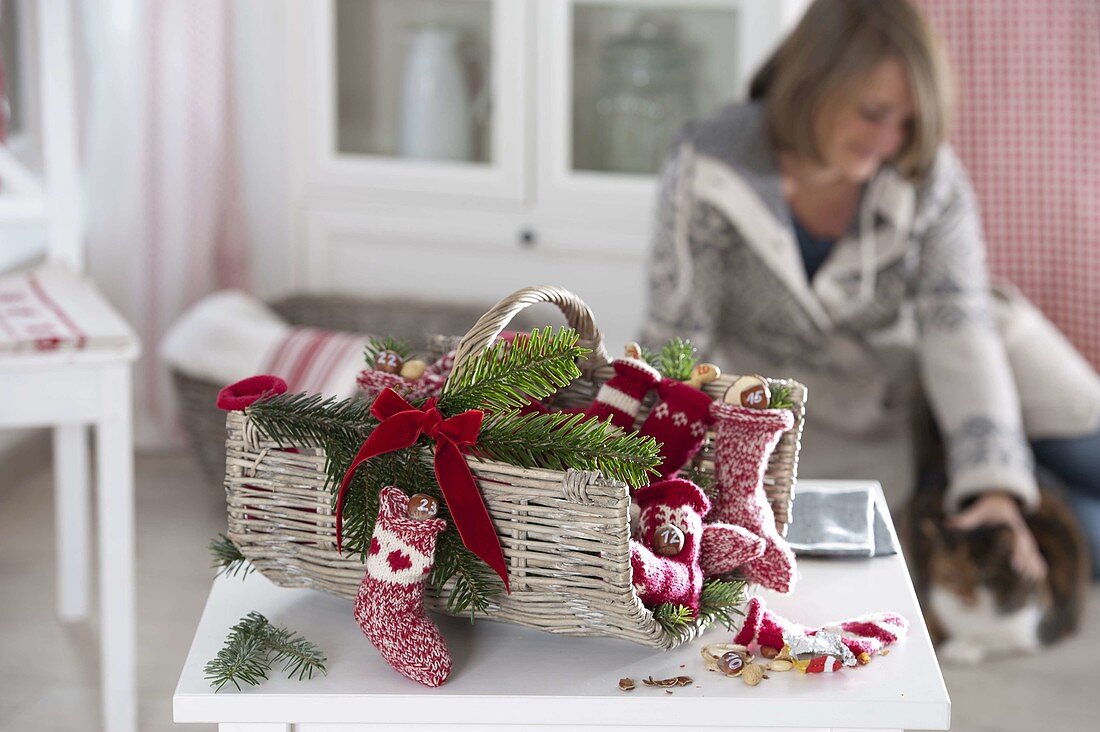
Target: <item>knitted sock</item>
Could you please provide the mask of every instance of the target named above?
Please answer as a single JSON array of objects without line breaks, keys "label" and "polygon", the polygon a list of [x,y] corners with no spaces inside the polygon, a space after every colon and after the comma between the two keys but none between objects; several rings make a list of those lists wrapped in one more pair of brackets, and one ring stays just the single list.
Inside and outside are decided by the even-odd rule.
[{"label": "knitted sock", "polygon": [[872,656],[906,637],[909,625],[905,618],[895,613],[884,612],[862,615],[848,620],[826,623],[822,629],[839,634],[845,644],[862,664],[867,664]]},{"label": "knitted sock", "polygon": [[724,523],[706,523],[703,527],[700,551],[700,564],[705,578],[721,575],[731,572],[745,563],[762,555],[766,546],[765,540],[742,527]]},{"label": "knitted sock", "polygon": [[792,427],[794,418],[790,411],[779,409],[751,409],[714,401],[709,411],[717,423],[715,453],[715,476],[718,490],[712,517],[715,521],[738,525],[764,538],[766,545],[763,555],[746,563],[742,569],[748,579],[780,593],[789,593],[793,588],[796,578],[794,553],[775,528],[774,515],[763,488],[763,478],[769,458],[783,433]]},{"label": "knitted sock", "polygon": [[740,631],[734,636],[734,643],[748,646],[755,641],[761,648],[769,648],[779,652],[786,644],[783,634],[794,634],[809,635],[813,632],[805,626],[793,622],[767,609],[764,600],[758,596],[753,596],[747,605],[745,620]]},{"label": "knitted sock", "polygon": [[437,537],[447,526],[442,519],[414,519],[407,516],[409,498],[394,486],[387,486],[381,490],[379,511],[369,549],[365,573],[355,604],[354,615],[364,633],[390,665],[408,678],[430,687],[440,686],[448,677],[453,664],[446,643],[437,627],[424,615],[423,602],[424,581],[432,566]]},{"label": "knitted sock", "polygon": [[711,397],[702,391],[683,382],[665,378],[658,384],[657,389],[660,400],[639,429],[640,434],[653,437],[661,443],[660,454],[663,462],[656,468],[662,478],[671,477],[684,467],[701,447],[711,420],[710,413]]},{"label": "knitted sock", "polygon": [[[688,606],[697,612],[702,588],[703,574],[699,565],[700,540],[702,533],[702,516],[709,510],[710,504],[702,490],[692,482],[680,479],[672,479],[649,485],[638,490],[634,495],[634,500],[641,510],[638,522],[638,541],[631,541],[631,557],[634,587],[643,603],[652,607],[666,602]],[[678,528],[684,536],[683,546],[675,554],[665,555],[653,552],[663,529],[670,524]]]},{"label": "knitted sock", "polygon": [[794,634],[813,636],[820,630],[827,630],[837,634],[861,664],[868,664],[874,654],[905,638],[908,628],[908,620],[897,614],[888,612],[867,614],[852,619],[827,623],[819,629],[811,629],[791,621],[767,609],[764,600],[759,597],[753,597],[747,606],[745,623],[734,639],[735,643],[746,645],[755,642],[760,646],[780,650],[785,643],[784,636]]},{"label": "knitted sock", "polygon": [[626,431],[632,431],[642,401],[648,393],[661,378],[658,371],[641,360],[625,357],[612,360],[612,365],[615,375],[601,386],[593,403],[584,413],[601,421],[610,420],[612,424]]}]

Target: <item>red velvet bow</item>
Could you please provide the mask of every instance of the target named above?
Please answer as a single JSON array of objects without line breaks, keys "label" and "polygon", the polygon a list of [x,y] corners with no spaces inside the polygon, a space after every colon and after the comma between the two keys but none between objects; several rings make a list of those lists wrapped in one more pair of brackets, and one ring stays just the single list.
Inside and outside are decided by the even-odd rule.
[{"label": "red velvet bow", "polygon": [[338,549],[342,549],[342,512],[348,486],[358,467],[369,458],[412,446],[422,434],[435,441],[436,447],[434,464],[436,477],[455,525],[465,546],[490,566],[502,579],[507,591],[509,586],[506,568],[498,537],[473,477],[460,449],[474,444],[479,433],[484,413],[478,410],[470,410],[445,420],[435,405],[435,399],[430,399],[418,410],[389,387],[380,392],[370,410],[381,421],[364,442],[347,471],[340,486],[336,507],[336,532]]}]

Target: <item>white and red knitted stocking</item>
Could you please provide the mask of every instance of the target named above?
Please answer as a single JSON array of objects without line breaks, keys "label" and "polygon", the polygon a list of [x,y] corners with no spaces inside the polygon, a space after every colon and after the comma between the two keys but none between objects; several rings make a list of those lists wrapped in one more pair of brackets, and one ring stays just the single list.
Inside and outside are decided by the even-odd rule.
[{"label": "white and red knitted stocking", "polygon": [[872,656],[889,646],[906,638],[909,625],[904,617],[896,613],[881,612],[862,615],[848,620],[826,623],[822,629],[839,634],[843,642],[853,653],[861,663],[867,664]]},{"label": "white and red knitted stocking", "polygon": [[755,642],[763,649],[768,647],[778,652],[785,643],[784,638],[793,635],[813,636],[820,630],[827,630],[837,634],[861,664],[867,664],[875,654],[906,638],[909,622],[898,613],[884,612],[867,614],[846,620],[827,623],[819,629],[812,629],[789,620],[768,609],[761,597],[754,597],[748,602],[744,624],[734,638],[734,642],[746,646]]},{"label": "white and red knitted stocking", "polygon": [[601,421],[610,420],[612,424],[626,431],[632,431],[642,401],[648,393],[661,379],[659,372],[640,359],[625,357],[611,360],[615,375],[601,386],[593,403],[584,413]]},{"label": "white and red knitted stocking", "polygon": [[640,435],[653,437],[661,444],[660,453],[663,462],[656,468],[662,479],[675,475],[700,449],[711,421],[710,413],[711,397],[689,384],[664,377],[657,386],[659,401],[639,429]]},{"label": "white and red knitted stocking", "polygon": [[755,642],[760,646],[764,655],[775,655],[762,649],[769,649],[778,653],[785,645],[784,635],[809,635],[812,631],[807,627],[789,620],[767,609],[764,600],[756,595],[749,602],[746,608],[744,624],[734,638],[734,643],[747,646]]},{"label": "white and red knitted stocking", "polygon": [[704,523],[700,552],[700,563],[705,579],[731,572],[751,560],[762,556],[766,547],[765,539],[740,526],[724,523]]},{"label": "white and red knitted stocking", "polygon": [[[699,487],[687,480],[673,479],[652,484],[635,491],[634,500],[641,510],[638,525],[637,541],[631,540],[631,559],[634,587],[643,603],[650,606],[666,603],[684,605],[697,612],[702,588],[703,574],[699,564],[700,541],[702,534],[702,518],[710,508],[709,500]],[[653,551],[669,544],[667,532],[669,526],[675,526],[682,535],[682,545],[678,551],[663,554]]]},{"label": "white and red knitted stocking", "polygon": [[452,668],[452,662],[446,643],[436,625],[426,617],[423,607],[424,581],[432,567],[437,537],[446,527],[446,522],[439,518],[417,519],[408,517],[409,498],[394,486],[386,486],[380,493],[380,506],[367,557],[366,570],[355,604],[355,617],[365,635],[394,669],[413,680],[430,687],[440,686],[448,677]]},{"label": "white and red knitted stocking", "polygon": [[790,411],[781,409],[752,409],[714,401],[709,410],[716,424],[715,473],[717,492],[711,517],[716,521],[738,525],[764,538],[766,545],[763,555],[746,563],[741,569],[748,579],[780,593],[789,593],[793,588],[796,578],[794,553],[775,527],[774,515],[764,491],[763,478],[769,458],[783,433],[792,427],[794,418]]}]

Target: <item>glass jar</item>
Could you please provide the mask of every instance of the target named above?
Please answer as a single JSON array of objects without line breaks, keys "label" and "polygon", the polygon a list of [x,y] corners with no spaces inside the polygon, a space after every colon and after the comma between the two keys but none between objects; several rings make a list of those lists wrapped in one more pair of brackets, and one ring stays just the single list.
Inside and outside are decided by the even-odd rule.
[{"label": "glass jar", "polygon": [[679,40],[670,27],[644,14],[636,22],[628,34],[610,38],[603,50],[601,68],[603,76],[596,106],[603,169],[612,172],[639,174],[653,174],[659,169],[673,135],[685,123],[696,115],[689,50]]}]

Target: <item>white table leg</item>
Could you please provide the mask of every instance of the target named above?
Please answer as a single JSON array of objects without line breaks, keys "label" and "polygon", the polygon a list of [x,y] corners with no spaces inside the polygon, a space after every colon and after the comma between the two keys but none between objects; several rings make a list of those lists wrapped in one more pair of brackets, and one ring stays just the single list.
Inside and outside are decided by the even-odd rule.
[{"label": "white table leg", "polygon": [[83,424],[67,424],[55,427],[53,431],[53,465],[55,476],[55,520],[57,563],[57,590],[58,616],[65,622],[79,621],[87,618],[90,608],[91,547],[90,540],[90,496],[87,433]]},{"label": "white table leg", "polygon": [[136,659],[134,517],[134,494],[131,385],[129,364],[104,367],[101,372],[101,412],[96,434],[100,594],[102,705],[106,731],[111,732],[133,732],[136,728]]}]

